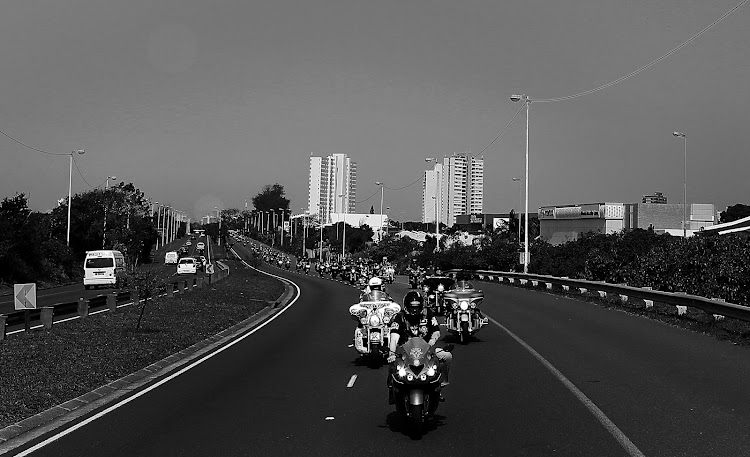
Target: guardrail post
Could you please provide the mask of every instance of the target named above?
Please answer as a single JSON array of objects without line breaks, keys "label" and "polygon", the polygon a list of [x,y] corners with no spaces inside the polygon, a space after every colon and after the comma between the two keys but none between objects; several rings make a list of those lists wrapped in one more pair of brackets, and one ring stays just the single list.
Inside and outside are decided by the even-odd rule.
[{"label": "guardrail post", "polygon": [[601,299],[602,298],[606,298],[607,296],[607,292],[605,291],[597,291]]},{"label": "guardrail post", "polygon": [[116,301],[117,297],[117,293],[116,292],[112,292],[112,293],[107,295],[107,306],[110,312],[111,311],[115,311],[117,307]]},{"label": "guardrail post", "polygon": [[185,280],[184,283],[184,289],[182,289],[186,292],[190,290],[191,286],[190,280]]},{"label": "guardrail post", "polygon": [[526,286],[528,284],[528,280],[526,279],[520,279],[519,281],[522,286]]},{"label": "guardrail post", "polygon": [[196,278],[196,287],[197,289],[201,289],[203,286],[203,276]]},{"label": "guardrail post", "polygon": [[587,288],[579,287],[578,289],[580,294],[585,294],[589,291],[588,290]]},{"label": "guardrail post", "polygon": [[166,290],[166,294],[169,298],[173,297],[174,293],[174,284],[170,282],[167,282],[165,285]]},{"label": "guardrail post", "polygon": [[553,284],[549,282],[546,282],[545,285],[546,285],[546,289],[548,290],[552,290],[553,286]]},{"label": "guardrail post", "polygon": [[687,306],[680,305],[676,305],[678,315],[685,315],[687,312]]},{"label": "guardrail post", "polygon": [[138,289],[136,288],[134,289],[133,289],[131,297],[134,305],[138,305],[140,302],[140,294]]},{"label": "guardrail post", "polygon": [[644,302],[646,309],[649,309],[654,307],[654,301],[652,300],[644,299]]},{"label": "guardrail post", "polygon": [[177,291],[179,292],[183,292],[185,288],[185,281],[183,280],[181,280],[177,282]]},{"label": "guardrail post", "polygon": [[628,302],[628,296],[623,294],[619,294],[619,295],[621,302],[626,303]]},{"label": "guardrail post", "polygon": [[510,284],[514,284],[515,282],[515,278],[511,277],[509,277],[508,280]]},{"label": "guardrail post", "polygon": [[41,312],[40,319],[43,326],[45,330],[51,330],[53,325],[53,307],[49,306],[44,306],[46,307],[42,307]]},{"label": "guardrail post", "polygon": [[[713,317],[715,321],[725,320],[725,316],[720,314],[712,314]],[[725,302],[725,300],[721,298],[713,298],[711,299],[717,301],[721,302]]]},{"label": "guardrail post", "polygon": [[537,280],[531,280],[532,286],[533,287],[538,287],[539,283],[539,281]]},{"label": "guardrail post", "polygon": [[566,285],[562,285],[562,288],[565,292],[569,292],[570,290],[570,286]]},{"label": "guardrail post", "polygon": [[7,316],[5,315],[0,315],[0,341],[5,340],[6,338],[6,324]]},{"label": "guardrail post", "polygon": [[89,300],[83,298],[79,298],[78,307],[77,312],[78,310],[78,315],[82,318],[84,318],[88,316],[89,308]]}]

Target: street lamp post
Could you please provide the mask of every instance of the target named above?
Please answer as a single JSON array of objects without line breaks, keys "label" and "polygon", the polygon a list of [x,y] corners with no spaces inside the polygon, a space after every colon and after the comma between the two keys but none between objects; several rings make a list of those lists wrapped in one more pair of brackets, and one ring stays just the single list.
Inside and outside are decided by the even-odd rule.
[{"label": "street lamp post", "polygon": [[68,194],[67,223],[67,232],[66,241],[68,246],[70,246],[70,237],[71,217],[72,195],[72,177],[73,157],[76,152],[81,155],[85,154],[85,150],[81,149],[79,150],[75,150],[70,153],[69,174],[69,190]]},{"label": "street lamp post", "polygon": [[384,186],[383,182],[375,182],[376,185],[381,187],[381,191],[380,212],[380,222],[379,233],[378,242],[382,241],[383,235],[383,226],[384,222],[383,217],[383,208],[384,190]]},{"label": "street lamp post", "polygon": [[529,244],[528,240],[529,236],[528,216],[528,208],[529,176],[529,110],[532,100],[526,95],[519,95],[515,94],[510,97],[512,102],[524,101],[526,108],[526,119],[525,164],[525,222],[524,245],[524,273],[528,274],[529,256]]},{"label": "street lamp post", "polygon": [[281,222],[280,227],[281,246],[283,249],[284,243],[284,234],[285,236],[284,229],[284,221],[285,211],[283,208],[279,208]]},{"label": "street lamp post", "polygon": [[338,196],[342,198],[342,203],[344,207],[344,219],[342,239],[342,259],[343,261],[346,257],[345,252],[346,230],[346,217],[348,213],[348,206],[345,198],[346,194],[341,194]]},{"label": "street lamp post", "polygon": [[[519,184],[519,212],[522,205],[522,195],[521,182],[521,178],[513,178],[511,179],[515,182],[516,180]],[[518,241],[520,244],[521,236],[521,220],[520,215],[519,213],[518,224]]]},{"label": "street lamp post", "polygon": [[[321,216],[319,214],[319,226],[320,234],[319,255],[319,262],[322,262],[322,256],[323,236],[323,221]],[[329,250],[329,254],[330,256],[330,252]]]},{"label": "street lamp post", "polygon": [[683,191],[683,238],[686,239],[686,229],[687,225],[686,208],[686,186],[687,164],[687,138],[684,133],[675,131],[673,132],[673,136],[682,138],[684,143],[684,168]]},{"label": "street lamp post", "polygon": [[[160,235],[161,215],[161,205],[157,202],[156,201],[157,213],[157,234]],[[159,236],[157,236],[156,243],[156,250],[160,249],[159,248]]]},{"label": "street lamp post", "polygon": [[103,238],[102,249],[106,248],[106,236],[107,224],[108,204],[107,197],[109,181],[111,179],[116,182],[116,176],[107,176],[105,187],[104,200],[105,200],[104,205],[104,215],[103,234]]},{"label": "street lamp post", "polygon": [[435,226],[436,246],[436,251],[440,251],[439,240],[439,223],[437,215],[437,200],[436,196],[432,196],[433,201],[434,200],[435,222],[436,228]]}]

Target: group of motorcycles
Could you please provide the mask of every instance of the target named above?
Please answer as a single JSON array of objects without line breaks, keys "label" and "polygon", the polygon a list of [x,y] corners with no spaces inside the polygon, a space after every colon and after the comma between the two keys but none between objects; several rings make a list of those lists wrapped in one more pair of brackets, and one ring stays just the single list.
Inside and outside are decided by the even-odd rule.
[{"label": "group of motorcycles", "polygon": [[[320,276],[343,280],[363,290],[359,301],[349,307],[349,313],[357,323],[354,335],[354,347],[370,366],[380,367],[387,362],[392,324],[401,310],[401,305],[392,299],[385,290],[385,285],[395,281],[395,269],[391,264],[367,262],[361,260],[357,262],[342,262],[332,261],[317,263],[312,266]],[[396,359],[389,367],[389,385],[396,409],[406,422],[412,436],[421,436],[429,420],[433,416],[442,400],[441,391],[441,372],[438,358],[434,349],[422,337],[411,337],[396,350]],[[425,305],[436,315],[445,318],[445,328],[463,345],[488,322],[479,309],[484,296],[483,292],[477,289],[467,280],[456,280],[437,271],[429,276],[423,268],[413,267],[408,270],[410,288],[422,291]],[[276,267],[289,269],[289,257],[271,250],[254,247],[260,257]],[[382,290],[369,290],[368,281],[374,277],[381,278]],[[297,261],[297,270],[302,269],[309,273],[310,261]],[[453,345],[448,345],[442,349],[450,353]]]},{"label": "group of motorcycles", "polygon": [[[441,376],[438,359],[435,352],[423,338],[413,336],[398,348],[396,361],[391,365],[390,386],[397,410],[409,424],[412,434],[421,435],[427,421],[435,412],[441,400],[440,390]],[[439,273],[427,276],[423,269],[414,268],[409,272],[411,289],[421,290],[425,300],[425,305],[437,315],[445,318],[446,329],[464,344],[488,322],[479,309],[484,296],[483,292],[475,288],[468,280],[457,280]],[[391,324],[402,308],[384,290],[361,294],[359,302],[349,307],[349,313],[357,323],[354,335],[354,346],[358,353],[368,361],[370,365],[381,366],[388,357]],[[443,349],[451,351],[452,344]]]}]

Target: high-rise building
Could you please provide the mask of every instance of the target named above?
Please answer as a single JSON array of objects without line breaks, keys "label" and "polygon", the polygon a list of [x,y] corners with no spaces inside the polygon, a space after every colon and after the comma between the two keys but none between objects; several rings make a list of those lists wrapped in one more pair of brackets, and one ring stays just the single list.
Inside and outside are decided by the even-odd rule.
[{"label": "high-rise building", "polygon": [[426,170],[424,175],[423,188],[422,217],[422,223],[435,222],[436,216],[440,214],[439,208],[442,208],[442,175],[443,165],[437,162],[432,170]]},{"label": "high-rise building", "polygon": [[[442,164],[436,164],[434,170],[425,172],[425,179],[423,189],[423,222],[434,221],[435,203],[431,196],[436,196],[439,221],[444,224],[451,226],[456,223],[456,216],[468,214],[478,214],[483,212],[483,173],[484,163],[483,158],[472,157],[469,152],[460,152],[444,158]],[[437,179],[440,184],[438,190],[433,191],[430,183],[432,179]]]},{"label": "high-rise building", "polygon": [[332,213],[355,213],[356,191],[356,176],[357,172],[356,163],[341,152],[324,157],[310,156],[309,185],[308,212],[312,215],[318,215],[324,223],[330,223]]}]

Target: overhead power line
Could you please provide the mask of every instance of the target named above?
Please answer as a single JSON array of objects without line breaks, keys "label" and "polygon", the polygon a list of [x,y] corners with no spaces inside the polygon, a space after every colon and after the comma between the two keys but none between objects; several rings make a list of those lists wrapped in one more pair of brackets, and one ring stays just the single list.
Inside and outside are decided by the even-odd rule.
[{"label": "overhead power line", "polygon": [[636,75],[669,57],[687,45],[715,26],[735,11],[745,4],[749,0],[743,0],[723,15],[708,26],[665,54],[644,66],[626,75],[595,88],[575,94],[567,96],[555,98],[541,99],[533,99],[532,102],[556,102],[568,100],[591,94],[610,87],[626,80]]}]

